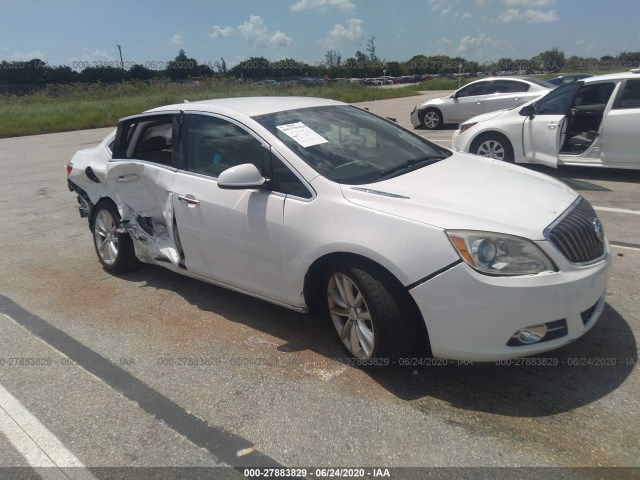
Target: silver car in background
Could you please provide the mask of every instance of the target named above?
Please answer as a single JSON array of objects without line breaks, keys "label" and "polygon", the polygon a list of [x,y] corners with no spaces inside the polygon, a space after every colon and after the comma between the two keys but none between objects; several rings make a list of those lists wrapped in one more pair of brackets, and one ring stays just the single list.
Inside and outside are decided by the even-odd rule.
[{"label": "silver car in background", "polygon": [[543,81],[526,77],[496,77],[478,80],[468,84],[448,96],[428,100],[416,106],[410,115],[410,120],[413,126],[434,129],[440,128],[445,124],[457,124],[481,114],[498,110],[513,108],[546,94],[556,87]]}]

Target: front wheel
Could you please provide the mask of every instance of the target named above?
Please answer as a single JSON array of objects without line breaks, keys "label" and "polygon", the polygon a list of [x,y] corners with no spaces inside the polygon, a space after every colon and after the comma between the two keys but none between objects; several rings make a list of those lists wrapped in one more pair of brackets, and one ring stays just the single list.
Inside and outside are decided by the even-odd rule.
[{"label": "front wheel", "polygon": [[441,128],[443,120],[442,115],[437,109],[429,108],[424,111],[420,116],[422,126],[428,129],[433,130]]},{"label": "front wheel", "polygon": [[326,273],[325,288],[330,317],[343,345],[353,357],[359,360],[392,360],[411,353],[415,345],[416,335],[415,318],[401,307],[401,300],[389,281],[381,273],[369,271],[368,268],[343,265],[335,265]]},{"label": "front wheel", "polygon": [[114,205],[104,201],[96,206],[93,212],[92,220],[91,224],[94,238],[94,244],[97,255],[100,262],[106,270],[115,273],[121,273],[131,270],[137,266],[139,262],[136,257],[132,241],[128,233],[124,232],[118,232],[118,226],[120,219],[119,213]]},{"label": "front wheel", "polygon": [[487,134],[481,136],[473,142],[471,149],[471,153],[482,156],[511,163],[514,163],[514,156],[513,149],[508,139],[501,135],[497,134]]}]

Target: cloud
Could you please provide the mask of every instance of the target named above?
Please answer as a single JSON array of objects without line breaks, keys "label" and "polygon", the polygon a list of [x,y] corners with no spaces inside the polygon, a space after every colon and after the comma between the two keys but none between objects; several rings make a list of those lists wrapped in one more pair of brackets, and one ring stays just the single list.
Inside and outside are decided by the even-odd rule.
[{"label": "cloud", "polygon": [[478,57],[485,56],[487,52],[494,54],[497,52],[506,52],[511,48],[509,43],[489,37],[481,33],[478,37],[466,36],[461,39],[458,47],[455,53],[459,55],[468,55],[472,57]]},{"label": "cloud", "polygon": [[279,30],[269,38],[269,43],[275,46],[287,46],[292,44],[293,42],[292,38]]},{"label": "cloud", "polygon": [[170,43],[173,45],[181,45],[185,42],[184,41],[182,36],[178,34],[173,34],[170,39]]},{"label": "cloud", "polygon": [[522,7],[526,8],[533,7],[539,7],[548,5],[553,4],[556,0],[475,0],[476,6],[483,6],[492,4],[499,3],[509,7]]},{"label": "cloud", "polygon": [[115,60],[115,57],[109,54],[104,50],[94,50],[86,48],[82,48],[82,53],[80,57],[71,57],[71,61],[94,62],[109,62]]},{"label": "cloud", "polygon": [[503,3],[508,6],[534,7],[545,6],[551,4],[555,1],[553,0],[502,0],[502,4]]},{"label": "cloud", "polygon": [[262,48],[271,46],[272,47],[276,47],[287,46],[293,44],[292,38],[278,30],[273,35],[269,35],[263,21],[262,17],[255,15],[250,15],[249,21],[239,25],[237,29],[241,36],[243,37],[253,46]]},{"label": "cloud", "polygon": [[362,39],[364,35],[363,20],[355,18],[345,20],[345,24],[335,24],[333,28],[329,33],[323,44],[328,48],[337,48],[341,46],[357,43]]},{"label": "cloud", "polygon": [[14,51],[8,54],[8,60],[13,61],[28,61],[34,59],[38,59],[42,60],[46,58],[46,54],[40,50],[36,50],[28,52]]},{"label": "cloud", "polygon": [[468,12],[465,12],[465,13],[461,15],[461,18],[471,18],[472,16],[472,14]]},{"label": "cloud", "polygon": [[438,41],[439,44],[444,45],[451,43],[452,40],[450,38],[446,37],[440,37],[440,39]]},{"label": "cloud", "polygon": [[318,10],[322,12],[326,11],[330,8],[337,8],[343,12],[350,12],[357,9],[351,0],[298,0],[289,7],[292,12],[299,12],[307,10]]},{"label": "cloud", "polygon": [[497,21],[500,23],[509,23],[513,21],[517,20],[521,18],[521,15],[520,10],[512,8],[508,9],[497,17]]},{"label": "cloud", "polygon": [[120,60],[109,54],[104,50],[100,50],[85,48],[83,48],[80,56],[74,56],[69,58],[67,64],[72,66],[73,69],[78,70],[82,70],[83,68],[103,65],[106,66],[113,66],[117,65],[120,66]]},{"label": "cloud", "polygon": [[232,36],[235,32],[235,31],[232,27],[228,26],[220,27],[222,26],[216,25],[215,25],[211,34],[210,35],[211,38],[226,37]]},{"label": "cloud", "polygon": [[557,21],[559,18],[555,9],[545,12],[538,10],[529,9],[523,12],[518,9],[510,8],[498,16],[496,21],[499,23],[509,23],[513,21],[523,21],[527,23],[547,23]]},{"label": "cloud", "polygon": [[452,8],[450,4],[447,0],[428,0],[428,5],[431,7],[432,11],[441,15],[446,15],[451,12]]},{"label": "cloud", "polygon": [[541,11],[537,10],[529,9],[523,13],[523,19],[528,23],[545,23],[554,22],[559,20],[556,10],[550,10],[546,12]]}]

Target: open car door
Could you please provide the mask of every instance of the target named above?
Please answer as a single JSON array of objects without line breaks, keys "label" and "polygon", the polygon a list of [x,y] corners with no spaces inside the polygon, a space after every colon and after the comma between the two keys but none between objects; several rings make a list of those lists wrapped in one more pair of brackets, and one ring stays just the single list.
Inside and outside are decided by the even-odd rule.
[{"label": "open car door", "polygon": [[164,112],[126,118],[120,122],[114,145],[113,158],[107,166],[106,183],[116,201],[121,217],[120,227],[130,234],[138,257],[151,263],[160,262],[170,262],[177,267],[181,262],[181,250],[178,236],[174,224],[173,195],[172,190],[175,179],[179,121],[181,112]]},{"label": "open car door", "polygon": [[[583,82],[575,82],[552,91],[533,105],[525,107],[531,111],[523,123],[523,142],[524,156],[528,162],[557,167],[558,156],[565,139],[567,125],[566,118],[576,93],[581,86]],[[523,108],[522,113],[527,113]]]}]

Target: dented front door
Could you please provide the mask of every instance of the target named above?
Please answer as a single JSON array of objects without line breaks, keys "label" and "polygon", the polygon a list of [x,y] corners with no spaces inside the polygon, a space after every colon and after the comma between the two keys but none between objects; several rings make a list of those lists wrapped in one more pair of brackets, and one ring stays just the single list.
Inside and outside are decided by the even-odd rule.
[{"label": "dented front door", "polygon": [[107,167],[107,183],[113,192],[121,215],[121,227],[130,234],[134,242],[137,256],[143,260],[169,262],[177,266],[180,261],[180,252],[173,226],[173,195],[171,191],[175,177],[175,171],[162,166],[158,166],[143,162],[133,161],[129,162],[112,162]]},{"label": "dented front door", "polygon": [[181,259],[181,250],[178,235],[174,225],[173,195],[172,190],[175,179],[175,164],[179,115],[175,113],[143,115],[123,120],[118,128],[116,143],[120,142],[114,150],[114,158],[107,166],[106,182],[112,197],[116,201],[121,217],[120,227],[131,235],[138,258],[151,263],[158,262],[167,262],[179,266]]}]

